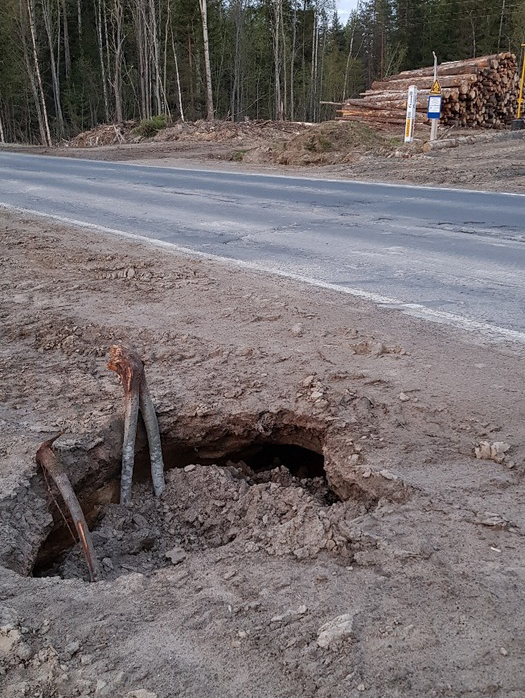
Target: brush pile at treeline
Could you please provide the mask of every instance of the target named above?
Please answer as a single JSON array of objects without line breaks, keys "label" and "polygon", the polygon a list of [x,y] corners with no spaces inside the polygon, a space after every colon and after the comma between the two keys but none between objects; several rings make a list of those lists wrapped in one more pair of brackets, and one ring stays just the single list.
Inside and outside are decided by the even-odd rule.
[{"label": "brush pile at treeline", "polygon": [[[510,123],[516,113],[519,79],[515,54],[509,53],[500,53],[494,55],[440,64],[438,71],[438,78],[442,91],[441,123],[460,126],[497,128]],[[404,123],[406,114],[407,90],[411,84],[418,87],[417,111],[426,114],[427,103],[433,81],[433,66],[400,73],[373,83],[371,89],[362,94],[362,99],[346,99],[338,113],[338,118],[345,120],[387,123]]]}]

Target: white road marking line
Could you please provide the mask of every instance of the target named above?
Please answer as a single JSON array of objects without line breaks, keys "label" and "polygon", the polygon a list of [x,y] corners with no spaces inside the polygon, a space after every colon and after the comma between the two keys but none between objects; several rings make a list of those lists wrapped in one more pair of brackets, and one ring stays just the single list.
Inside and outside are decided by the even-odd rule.
[{"label": "white road marking line", "polygon": [[387,307],[400,310],[409,315],[441,324],[447,324],[468,332],[479,333],[494,341],[513,341],[525,344],[525,333],[473,320],[444,311],[433,310],[416,303],[408,303],[372,292],[337,285],[271,266],[229,258],[198,251],[172,243],[99,225],[52,214],[45,213],[1,203],[0,209],[53,220],[78,227],[94,230],[138,241],[188,256],[201,258],[230,266],[234,265],[249,270],[268,273],[335,292],[349,295]]},{"label": "white road marking line", "polygon": [[174,170],[210,174],[223,173],[227,175],[258,177],[315,182],[320,183],[354,184],[370,186],[412,189],[426,191],[440,192],[444,191],[449,192],[495,195],[514,197],[525,197],[525,193],[492,191],[493,190],[477,190],[457,188],[406,184],[402,183],[382,182],[347,179],[318,178],[293,174],[285,174],[246,172],[237,170],[207,169],[199,169],[188,167],[182,167],[145,164],[140,164],[140,161],[126,161],[128,162],[98,160],[86,158],[78,158],[66,156],[43,155],[28,153],[13,153],[7,150],[0,151],[0,155],[4,154],[27,157],[50,158],[61,160],[71,160],[77,162],[86,162],[121,167],[137,167],[154,168],[164,170]]}]

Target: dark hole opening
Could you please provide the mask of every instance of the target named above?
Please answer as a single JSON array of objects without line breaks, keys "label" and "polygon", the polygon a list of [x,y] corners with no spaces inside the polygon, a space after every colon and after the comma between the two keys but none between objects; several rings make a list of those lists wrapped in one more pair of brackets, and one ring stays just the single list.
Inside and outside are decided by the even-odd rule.
[{"label": "dark hole opening", "polygon": [[263,444],[247,451],[229,454],[228,461],[235,462],[241,460],[256,473],[271,470],[280,466],[286,467],[292,475],[300,479],[321,477],[325,478],[324,463],[323,455],[300,446],[285,444]]},{"label": "dark hole opening", "polygon": [[[290,444],[263,443],[249,445],[238,449],[212,453],[206,450],[189,449],[174,445],[167,445],[164,449],[165,470],[169,470],[175,467],[184,467],[189,464],[226,466],[242,462],[255,473],[271,470],[280,466],[286,467],[298,479],[325,477],[323,454],[301,446]],[[135,467],[137,480],[148,479],[150,466],[149,457],[147,451],[141,451],[137,454]]]},{"label": "dark hole opening", "polygon": [[[340,501],[337,495],[330,489],[326,477],[323,454],[315,450],[294,444],[264,442],[248,444],[239,448],[237,443],[237,448],[216,450],[188,448],[175,443],[167,443],[163,449],[166,471],[175,468],[183,468],[191,464],[206,466],[211,465],[234,467],[249,484],[268,482],[274,477],[275,469],[286,468],[290,475],[326,505]],[[134,479],[138,482],[144,482],[149,480],[150,463],[147,451],[141,449],[136,458]]]}]

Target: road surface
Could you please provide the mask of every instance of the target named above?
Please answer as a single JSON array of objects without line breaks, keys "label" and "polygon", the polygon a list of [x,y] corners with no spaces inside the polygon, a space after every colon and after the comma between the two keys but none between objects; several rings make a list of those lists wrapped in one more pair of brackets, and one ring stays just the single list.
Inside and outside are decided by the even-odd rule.
[{"label": "road surface", "polygon": [[0,156],[0,204],[123,233],[136,235],[281,274],[363,297],[413,314],[502,338],[525,341],[525,196],[332,180],[154,167],[2,152]]}]

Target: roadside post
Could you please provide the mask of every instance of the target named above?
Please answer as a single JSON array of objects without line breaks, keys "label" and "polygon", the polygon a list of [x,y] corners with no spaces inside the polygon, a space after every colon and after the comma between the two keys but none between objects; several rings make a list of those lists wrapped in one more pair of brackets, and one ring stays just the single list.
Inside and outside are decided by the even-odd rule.
[{"label": "roadside post", "polygon": [[415,121],[416,117],[417,95],[417,86],[411,84],[408,89],[406,118],[404,143],[412,142],[414,137]]},{"label": "roadside post", "polygon": [[433,82],[428,100],[427,109],[427,117],[431,122],[430,142],[437,139],[438,124],[441,113],[442,96],[441,87],[437,78],[437,57],[434,51],[433,53],[434,59],[434,77]]},{"label": "roadside post", "polygon": [[[511,130],[521,130],[525,128],[525,121],[522,116],[523,110],[523,105],[525,101],[523,94],[524,93],[525,73],[525,50],[524,50],[522,58],[522,66],[519,91],[519,96],[517,102],[518,105],[516,118],[511,123]],[[525,48],[525,44],[521,44],[522,50]]]}]

